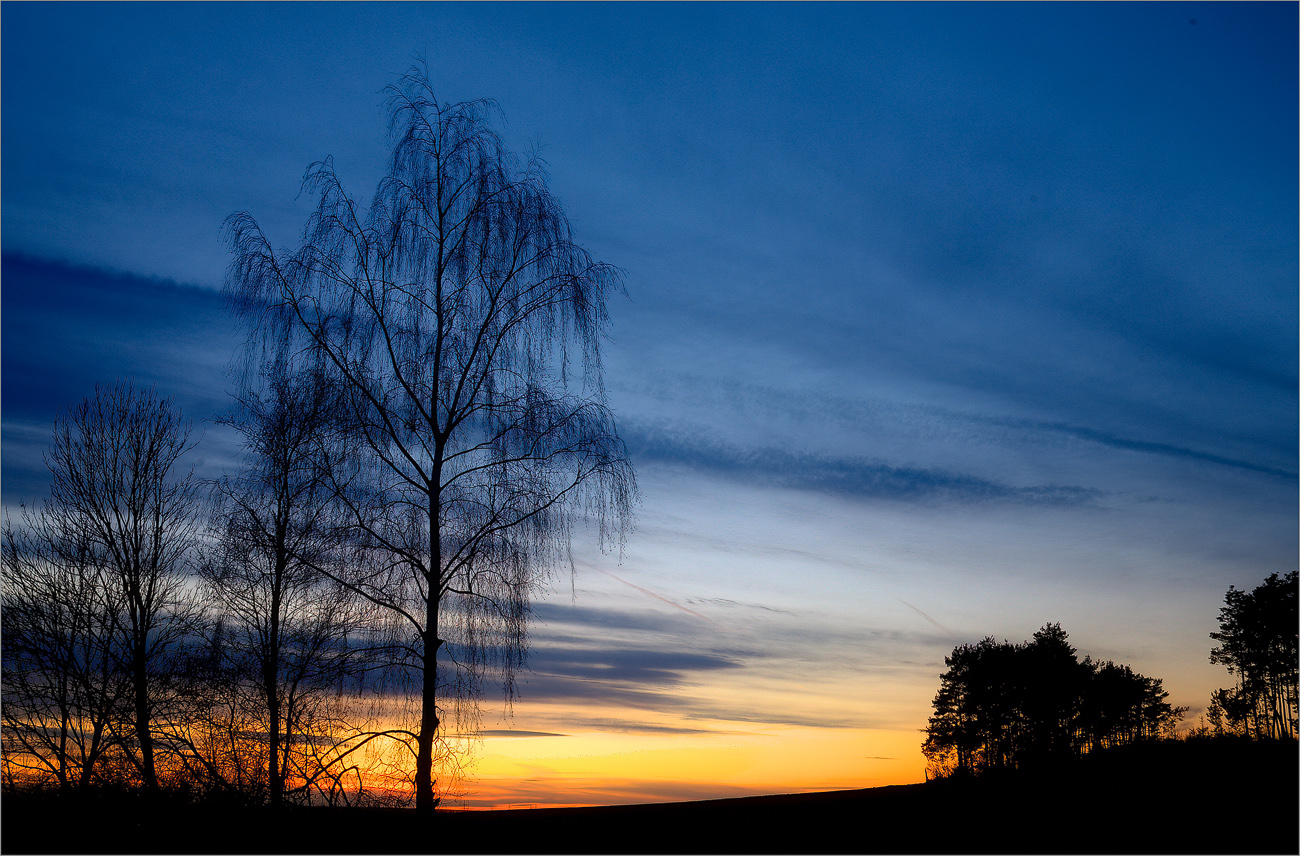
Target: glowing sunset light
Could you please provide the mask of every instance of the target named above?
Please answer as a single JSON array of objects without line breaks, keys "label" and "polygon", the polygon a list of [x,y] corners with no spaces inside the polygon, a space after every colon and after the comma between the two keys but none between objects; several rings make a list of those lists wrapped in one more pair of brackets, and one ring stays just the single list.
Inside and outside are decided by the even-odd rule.
[{"label": "glowing sunset light", "polygon": [[464,807],[483,807],[524,804],[562,806],[668,801],[859,788],[916,781],[923,778],[923,763],[914,733],[856,729],[822,729],[769,725],[746,732],[733,731],[699,735],[580,733],[561,738],[488,738],[476,757],[473,786]]},{"label": "glowing sunset light", "polygon": [[[222,291],[233,254],[221,226],[233,212],[252,212],[269,248],[298,248],[315,202],[299,185],[307,165],[325,161],[364,213],[394,160],[384,88],[422,57],[439,104],[491,99],[482,119],[508,153],[540,159],[535,177],[590,259],[618,268],[620,285],[574,320],[602,318],[589,360],[518,355],[538,380],[515,398],[522,420],[457,463],[508,455],[492,444],[545,424],[533,397],[563,361],[566,382],[601,377],[599,454],[567,451],[576,466],[625,456],[637,490],[617,493],[626,541],[603,553],[596,524],[576,516],[536,558],[552,572],[525,604],[465,583],[506,634],[455,637],[461,613],[384,613],[395,631],[362,678],[338,679],[321,730],[408,725],[392,658],[436,650],[440,737],[456,756],[438,775],[447,809],[608,805],[868,788],[925,781],[924,730],[953,647],[989,638],[1017,642],[1055,621],[1079,654],[1159,678],[1189,729],[1234,676],[1208,659],[1224,595],[1300,564],[1300,292],[1296,3],[88,4],[2,3],[3,22],[3,506],[12,516],[51,493],[46,457],[56,417],[104,383],[127,378],[168,398],[195,430],[182,467],[210,485],[246,466],[248,446],[228,424],[245,338]],[[398,589],[381,571],[395,554],[432,565],[452,539],[416,501],[387,503],[402,550],[378,536],[320,548],[345,573],[442,609],[433,572]],[[381,740],[354,759],[379,796],[410,792],[414,756]],[[443,405],[435,393],[382,424],[423,430]],[[476,725],[452,697],[479,677],[455,672],[486,662]],[[220,653],[230,624],[208,612],[189,635]],[[462,566],[513,587],[513,565],[486,552]],[[455,542],[510,551],[495,515],[474,516],[483,534]],[[428,498],[433,480],[395,475],[365,483],[372,498],[406,484]],[[459,262],[467,294],[511,264]],[[436,441],[395,462],[417,470],[446,451]],[[527,648],[508,711],[499,676]],[[443,362],[410,358],[437,390]],[[412,341],[438,328],[413,308]],[[484,481],[493,501],[530,492]],[[226,729],[253,745],[274,728]],[[401,523],[396,508],[419,509],[425,526]],[[471,407],[447,434],[484,419]],[[374,623],[336,639],[374,639]],[[402,261],[427,255],[414,237]],[[356,724],[332,714],[355,702]]]}]

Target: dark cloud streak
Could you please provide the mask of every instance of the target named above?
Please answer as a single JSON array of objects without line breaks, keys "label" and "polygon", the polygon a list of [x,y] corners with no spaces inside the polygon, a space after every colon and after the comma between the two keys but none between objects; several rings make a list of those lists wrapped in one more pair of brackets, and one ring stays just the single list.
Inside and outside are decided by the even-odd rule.
[{"label": "dark cloud streak", "polygon": [[1136,440],[1081,426],[1058,423],[998,419],[992,421],[1006,426],[1056,432],[1091,441],[1114,448],[1136,451],[1203,462],[1293,480],[1297,479],[1297,472],[1227,457],[1167,443]]},{"label": "dark cloud streak", "polygon": [[741,482],[788,489],[812,491],[851,498],[911,502],[952,502],[967,503],[1006,502],[1041,505],[1074,505],[1094,502],[1102,492],[1088,487],[1068,485],[1039,485],[1017,486],[943,469],[896,465],[864,457],[838,457],[792,451],[772,447],[747,449],[721,440],[635,424],[624,435],[634,464],[654,463],[681,466]]},{"label": "dark cloud streak", "polygon": [[218,290],[170,281],[7,253],[0,259],[0,276],[3,280],[3,313],[0,317],[0,357],[3,361],[3,498],[6,505],[39,498],[47,491],[48,473],[42,462],[57,414],[93,394],[95,385],[128,379],[172,399],[203,439],[191,462],[202,475],[216,475],[235,452],[211,420],[231,407],[227,369],[241,342]]}]

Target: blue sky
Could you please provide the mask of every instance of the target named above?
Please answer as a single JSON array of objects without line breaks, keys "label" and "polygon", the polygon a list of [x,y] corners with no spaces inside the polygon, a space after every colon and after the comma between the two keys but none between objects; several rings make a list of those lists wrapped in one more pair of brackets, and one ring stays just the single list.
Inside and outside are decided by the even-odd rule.
[{"label": "blue sky", "polygon": [[[298,187],[307,164],[331,155],[346,186],[364,201],[380,178],[387,144],[382,90],[422,54],[440,99],[496,98],[514,148],[540,151],[582,244],[624,272],[629,297],[614,300],[605,379],[642,486],[638,525],[621,563],[578,542],[578,569],[539,604],[534,671],[513,721],[488,713],[488,729],[588,735],[706,735],[749,753],[712,773],[593,775],[588,798],[754,791],[776,747],[837,733],[865,783],[920,776],[919,735],[948,650],[985,635],[1023,639],[1047,621],[1061,621],[1079,650],[1164,678],[1173,702],[1198,709],[1229,676],[1206,662],[1216,613],[1228,584],[1246,588],[1297,565],[1297,7],[1293,4],[88,4],[3,5],[3,502],[8,506],[44,492],[40,458],[55,413],[104,381],[131,376],[173,395],[204,433],[194,464],[204,474],[229,466],[236,449],[210,420],[227,402],[225,369],[239,341],[217,295],[229,257],[219,232],[227,214],[249,210],[277,245],[293,245],[312,205]],[[577,777],[550,747],[526,767],[542,791]],[[851,786],[852,773],[828,769],[812,785]],[[609,752],[659,752],[654,742]]]}]

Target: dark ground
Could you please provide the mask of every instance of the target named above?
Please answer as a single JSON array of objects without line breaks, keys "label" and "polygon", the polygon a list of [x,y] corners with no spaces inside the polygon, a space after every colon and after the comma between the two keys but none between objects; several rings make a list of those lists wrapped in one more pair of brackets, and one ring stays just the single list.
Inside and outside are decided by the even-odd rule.
[{"label": "dark ground", "polygon": [[233,809],[211,805],[149,804],[127,795],[82,802],[14,793],[0,797],[0,848],[10,853],[866,853],[1300,853],[1300,774],[1296,744],[1190,741],[1137,746],[1101,753],[1049,773],[1011,775],[974,781],[953,780],[852,791],[619,807],[440,813],[427,821],[401,809],[290,809],[277,816],[264,809]]}]

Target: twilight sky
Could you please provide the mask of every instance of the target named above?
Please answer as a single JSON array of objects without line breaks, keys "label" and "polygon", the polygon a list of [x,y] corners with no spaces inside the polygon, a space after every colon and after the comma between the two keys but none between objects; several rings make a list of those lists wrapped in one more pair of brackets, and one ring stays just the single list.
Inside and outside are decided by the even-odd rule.
[{"label": "twilight sky", "polygon": [[465,805],[626,802],[891,784],[922,779],[921,735],[946,652],[987,635],[1019,641],[1059,620],[1081,652],[1159,677],[1192,721],[1230,676],[1207,658],[1224,592],[1297,567],[1297,6],[1293,4],[170,4],[5,4],[0,8],[3,187],[3,503],[10,508],[47,490],[41,458],[56,413],[111,379],[132,377],[174,397],[204,434],[193,464],[205,476],[233,464],[233,441],[209,421],[228,405],[226,368],[239,342],[218,293],[229,257],[219,227],[231,212],[251,211],[277,246],[294,245],[314,201],[297,191],[306,166],[329,155],[354,196],[369,200],[388,148],[382,90],[422,54],[440,99],[496,98],[515,149],[539,149],[581,244],[625,271],[629,297],[614,300],[605,379],[642,487],[638,526],[621,560],[576,543],[577,570],[537,604],[532,671],[511,719],[490,704]]}]

